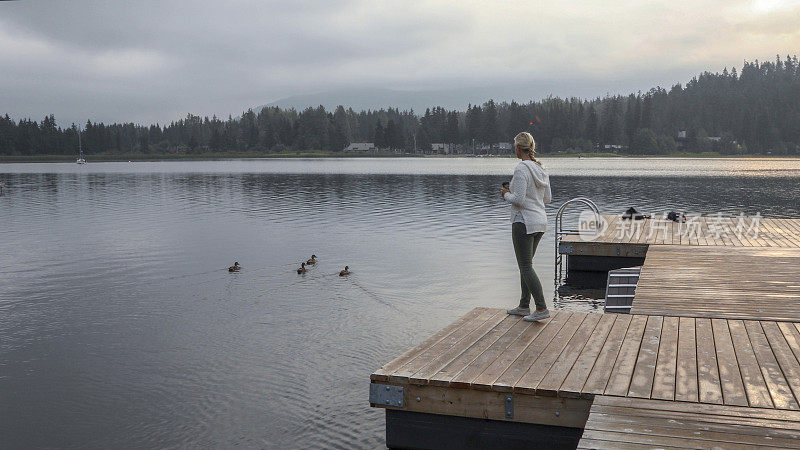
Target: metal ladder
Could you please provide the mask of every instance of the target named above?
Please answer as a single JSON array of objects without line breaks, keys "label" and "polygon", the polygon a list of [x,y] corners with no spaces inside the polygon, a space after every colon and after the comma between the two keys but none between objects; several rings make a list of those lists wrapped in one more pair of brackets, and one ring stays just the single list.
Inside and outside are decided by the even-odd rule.
[{"label": "metal ladder", "polygon": [[622,268],[609,271],[608,275],[604,308],[604,312],[630,313],[642,267],[636,267]]},{"label": "metal ladder", "polygon": [[598,230],[602,223],[602,218],[596,204],[591,200],[585,197],[577,197],[567,201],[560,206],[556,215],[554,228],[555,234],[554,238],[555,268],[554,284],[557,292],[558,287],[561,283],[563,276],[563,256],[559,251],[560,244],[564,236],[571,235],[578,235],[581,231],[578,229],[564,229],[562,217],[565,210],[571,205],[577,205],[587,207],[595,214],[595,226]]}]

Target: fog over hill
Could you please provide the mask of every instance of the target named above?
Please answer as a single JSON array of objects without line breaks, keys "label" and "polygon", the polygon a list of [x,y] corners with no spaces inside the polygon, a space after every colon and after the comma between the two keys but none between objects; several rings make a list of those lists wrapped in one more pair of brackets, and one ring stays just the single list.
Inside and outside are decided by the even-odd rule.
[{"label": "fog over hill", "polygon": [[[284,102],[288,106],[246,110],[240,117],[224,119],[192,114],[168,124],[139,125],[129,122],[118,123],[88,122],[81,124],[83,151],[90,155],[98,153],[122,153],[191,154],[239,152],[258,154],[307,151],[341,152],[352,142],[373,142],[377,148],[411,151],[439,151],[432,144],[453,143],[456,151],[476,148],[473,143],[494,145],[525,129],[534,132],[540,153],[611,151],[630,154],[702,153],[800,155],[800,63],[796,56],[787,56],[774,61],[745,63],[740,70],[734,68],[715,73],[704,72],[685,83],[665,88],[655,87],[627,95],[606,95],[585,100],[589,96],[565,98],[544,86],[489,90],[401,91],[363,89],[347,92],[330,92]],[[74,154],[79,126],[59,127],[55,115],[47,115],[41,122],[2,115],[0,119],[0,154],[13,156]],[[553,92],[553,97],[535,101],[524,100],[545,95]],[[337,104],[353,106],[354,110],[338,110]],[[482,102],[483,94],[497,101]],[[520,99],[519,103],[503,103],[512,98]],[[473,104],[468,108],[458,105],[468,102]],[[376,110],[384,105],[392,109]]]},{"label": "fog over hill", "polygon": [[[448,109],[465,110],[468,105],[482,104],[491,99],[499,102],[515,100],[519,103],[526,103],[552,96],[565,98],[576,97],[591,99],[608,95],[625,94],[639,90],[648,90],[653,84],[638,86],[635,80],[620,80],[611,83],[586,80],[561,80],[557,83],[553,82],[537,81],[508,83],[503,85],[493,85],[446,89],[407,90],[365,87],[361,88],[349,88],[325,90],[307,94],[293,95],[256,107],[253,111],[258,111],[266,106],[302,110],[309,107],[323,106],[328,110],[332,110],[341,105],[356,111],[395,108],[401,111],[412,109],[416,112],[424,112],[426,108],[437,106]],[[669,74],[661,81],[662,85],[669,86],[677,78]]]}]

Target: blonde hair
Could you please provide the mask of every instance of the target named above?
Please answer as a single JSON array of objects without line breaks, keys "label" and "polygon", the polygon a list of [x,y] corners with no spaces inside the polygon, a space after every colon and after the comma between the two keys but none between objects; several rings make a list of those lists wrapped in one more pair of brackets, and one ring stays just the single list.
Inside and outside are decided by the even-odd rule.
[{"label": "blonde hair", "polygon": [[514,137],[514,143],[515,147],[519,147],[527,153],[531,160],[541,165],[541,162],[535,158],[535,151],[536,145],[535,141],[533,137],[530,133],[526,132],[521,132]]}]

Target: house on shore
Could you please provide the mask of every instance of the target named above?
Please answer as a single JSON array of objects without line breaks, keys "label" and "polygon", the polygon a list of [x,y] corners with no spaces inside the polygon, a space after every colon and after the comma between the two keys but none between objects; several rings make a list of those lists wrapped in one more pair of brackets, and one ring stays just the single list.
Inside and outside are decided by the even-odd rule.
[{"label": "house on shore", "polygon": [[351,143],[342,150],[345,152],[376,152],[377,148],[374,143],[365,142],[363,143]]},{"label": "house on shore", "polygon": [[501,154],[513,151],[513,147],[511,143],[507,142],[499,142],[490,144],[483,143],[477,144],[474,148],[474,153],[479,154]]},{"label": "house on shore", "polygon": [[431,151],[434,153],[438,153],[449,154],[453,152],[454,148],[453,144],[445,143],[431,143]]}]

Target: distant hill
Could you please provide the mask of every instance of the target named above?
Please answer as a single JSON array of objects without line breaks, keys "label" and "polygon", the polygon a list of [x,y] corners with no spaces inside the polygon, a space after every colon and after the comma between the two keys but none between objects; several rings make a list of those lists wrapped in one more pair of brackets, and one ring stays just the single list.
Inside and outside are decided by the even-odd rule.
[{"label": "distant hill", "polygon": [[334,109],[339,105],[352,108],[357,111],[362,110],[372,110],[391,107],[403,110],[413,110],[418,111],[436,105],[440,105],[449,109],[464,108],[470,101],[475,102],[483,101],[482,96],[473,94],[470,98],[464,97],[470,93],[461,91],[410,91],[374,88],[364,88],[362,89],[344,89],[320,92],[310,94],[289,96],[259,107],[255,110],[259,110],[265,106],[273,107],[277,106],[283,109],[294,108],[300,110],[321,105],[330,110]]},{"label": "distant hill", "polygon": [[412,109],[416,112],[424,112],[426,108],[437,106],[452,110],[465,110],[469,104],[482,104],[492,98],[497,102],[516,100],[521,103],[526,103],[534,99],[544,98],[549,95],[558,96],[570,96],[593,97],[607,94],[609,85],[583,82],[558,82],[560,84],[532,81],[525,83],[516,83],[498,86],[471,87],[454,89],[422,90],[413,91],[376,88],[359,88],[332,90],[301,95],[289,96],[255,108],[254,111],[259,111],[266,106],[302,110],[309,107],[323,106],[328,110],[332,110],[341,105],[352,108],[356,111],[395,108],[401,111]]},{"label": "distant hill", "polygon": [[[81,135],[83,152],[89,155],[103,153],[206,154],[237,153],[260,154],[309,151],[340,152],[353,142],[372,142],[379,148],[413,152],[440,151],[442,143],[455,144],[455,152],[491,151],[497,143],[507,142],[521,130],[530,130],[537,140],[537,152],[613,152],[631,154],[660,154],[695,153],[800,155],[800,62],[795,55],[771,62],[745,62],[741,69],[724,70],[720,73],[704,72],[682,84],[673,84],[668,90],[659,86],[623,95],[613,94],[621,90],[619,85],[594,86],[588,83],[561,82],[557,91],[552,85],[534,82],[470,89],[404,91],[387,89],[350,89],[291,97],[271,103],[279,107],[245,111],[241,117],[226,120],[191,115],[167,125],[135,125],[131,123],[86,123]],[[0,155],[20,156],[39,155],[74,155],[78,138],[78,127],[58,128],[54,115],[47,116],[41,123],[27,119],[17,121],[0,114]],[[352,107],[354,111],[336,111],[338,105]],[[515,98],[519,103],[502,103]]]}]

